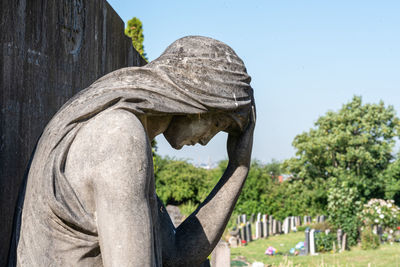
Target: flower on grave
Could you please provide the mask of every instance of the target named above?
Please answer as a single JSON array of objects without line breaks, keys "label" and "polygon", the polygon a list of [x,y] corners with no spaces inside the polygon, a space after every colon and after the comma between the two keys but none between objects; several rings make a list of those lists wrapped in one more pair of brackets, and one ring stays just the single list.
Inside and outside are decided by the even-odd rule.
[{"label": "flower on grave", "polygon": [[397,230],[400,230],[400,226],[399,227],[398,225]]},{"label": "flower on grave", "polygon": [[378,216],[382,219],[385,217],[383,216],[385,215],[381,214]]},{"label": "flower on grave", "polygon": [[247,243],[246,240],[241,240],[242,245],[243,244],[246,244]]},{"label": "flower on grave", "polygon": [[377,219],[374,220],[375,223],[379,223],[379,220]]}]

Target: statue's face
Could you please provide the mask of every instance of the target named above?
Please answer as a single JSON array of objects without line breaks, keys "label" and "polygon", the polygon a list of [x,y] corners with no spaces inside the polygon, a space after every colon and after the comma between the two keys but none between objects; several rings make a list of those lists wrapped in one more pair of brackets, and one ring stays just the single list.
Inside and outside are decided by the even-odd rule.
[{"label": "statue's face", "polygon": [[217,133],[221,131],[226,131],[233,124],[233,120],[227,116],[222,115],[218,118],[217,115],[204,114],[206,115],[190,115],[174,116],[171,121],[167,129],[164,133],[165,137],[172,147],[176,149],[181,149],[185,145],[194,145],[198,143],[202,145],[206,145]]}]

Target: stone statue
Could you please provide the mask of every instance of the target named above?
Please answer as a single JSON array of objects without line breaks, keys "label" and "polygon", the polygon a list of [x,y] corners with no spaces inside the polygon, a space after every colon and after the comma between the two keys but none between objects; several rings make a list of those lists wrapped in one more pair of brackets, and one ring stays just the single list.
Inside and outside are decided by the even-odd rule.
[{"label": "stone statue", "polygon": [[[242,61],[226,44],[210,38],[189,35],[172,43],[161,56],[144,67],[133,67],[121,69],[104,76],[69,100],[50,121],[37,144],[27,175],[25,189],[21,195],[17,213],[13,243],[14,250],[10,256],[9,266],[198,266],[205,260],[219,241],[246,179],[250,164],[255,116],[253,91],[250,85],[250,78]],[[213,136],[220,131],[228,131],[227,149],[229,163],[225,172],[206,200],[178,228],[174,227],[164,206],[155,194],[151,140],[162,132],[172,147],[179,149],[183,146],[198,143],[206,145]]]}]

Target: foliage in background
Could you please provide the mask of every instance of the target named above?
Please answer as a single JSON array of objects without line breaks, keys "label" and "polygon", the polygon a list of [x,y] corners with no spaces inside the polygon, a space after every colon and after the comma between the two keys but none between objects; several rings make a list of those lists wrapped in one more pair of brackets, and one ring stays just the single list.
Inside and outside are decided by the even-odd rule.
[{"label": "foliage in background", "polygon": [[385,171],[381,174],[379,180],[384,181],[385,187],[385,199],[390,199],[394,200],[397,205],[400,205],[400,162],[399,155],[397,155],[397,159],[391,163],[389,165]]},{"label": "foliage in background", "polygon": [[314,223],[310,225],[306,226],[309,227],[311,228],[309,229],[313,229],[324,232],[329,229],[333,234],[334,231],[335,233],[337,229],[338,228],[328,221],[323,221],[325,222]]},{"label": "foliage in background", "polygon": [[393,230],[400,225],[399,217],[400,215],[400,211],[399,207],[395,205],[393,200],[387,200],[387,201],[380,199],[372,199],[367,202],[363,207],[363,209],[360,215],[361,219],[365,225],[374,226],[372,225],[382,226],[385,230],[385,228],[389,228]]},{"label": "foliage in background", "polygon": [[341,229],[347,234],[348,242],[349,246],[353,246],[357,244],[358,229],[361,225],[358,215],[362,207],[361,203],[359,200],[359,194],[356,188],[351,188],[345,183],[343,183],[339,186],[335,186],[329,189],[328,198],[328,205],[327,209],[329,216],[331,222],[336,228]]},{"label": "foliage in background", "polygon": [[[358,229],[361,224],[360,217],[356,217],[362,209],[362,204],[372,198],[393,199],[398,205],[400,200],[400,159],[395,159],[392,153],[395,138],[399,133],[400,122],[391,106],[387,107],[381,102],[377,104],[363,104],[360,97],[355,97],[336,112],[330,112],[318,119],[313,129],[296,137],[293,144],[296,149],[296,157],[281,163],[275,161],[265,164],[253,160],[248,177],[238,201],[233,214],[255,214],[259,212],[271,215],[282,221],[286,216],[319,215],[328,215],[334,228],[340,228],[347,233],[350,246],[355,244],[358,236]],[[175,160],[155,155],[154,160],[157,195],[167,204],[181,205],[186,214],[192,212],[206,197],[221,177],[227,165],[227,161],[220,162],[218,168],[211,170],[198,168],[183,160]],[[278,182],[278,176],[285,173],[293,177],[283,182]]]},{"label": "foliage in background", "polygon": [[[255,214],[259,212],[274,215],[275,218],[282,220],[287,216],[296,215],[311,215],[322,214],[323,210],[316,208],[310,204],[319,200],[315,196],[318,190],[305,188],[302,184],[292,180],[285,181],[280,183],[277,177],[282,173],[281,164],[275,161],[265,165],[253,160],[248,177],[234,210],[234,214]],[[166,157],[155,156],[154,162],[155,168],[156,190],[159,197],[166,205],[170,204],[179,205],[185,210],[183,213],[192,211],[201,203],[216,184],[223,173],[227,165],[228,161],[221,161],[216,169],[209,170],[198,168],[183,160],[177,160]]]},{"label": "foliage in background", "polygon": [[126,35],[132,39],[132,44],[134,48],[138,51],[140,55],[142,55],[145,60],[148,61],[148,59],[145,52],[144,51],[144,44],[143,46],[144,37],[142,23],[137,17],[133,17],[132,19],[127,22],[127,26],[125,29],[125,35]]},{"label": "foliage in background", "polygon": [[392,151],[395,142],[394,138],[398,136],[400,123],[392,106],[385,107],[384,103],[374,104],[362,104],[361,97],[354,96],[352,101],[346,104],[337,112],[331,111],[320,117],[315,124],[315,128],[296,136],[293,142],[297,157],[284,162],[289,171],[304,182],[308,187],[310,183],[324,183],[333,177],[337,179],[338,183],[347,182],[349,187],[355,187],[359,193],[360,199],[365,201],[371,198],[384,198],[386,188],[381,175],[393,158]]},{"label": "foliage in background", "polygon": [[174,160],[168,157],[161,157],[156,155],[155,160],[155,164],[157,167],[157,171],[155,172],[156,190],[158,196],[163,201],[165,205],[172,204],[177,206],[190,201],[195,205],[201,203],[209,193],[220,177],[218,169],[212,170],[207,170],[202,168],[198,168],[183,160]]},{"label": "foliage in background", "polygon": [[395,240],[394,233],[399,225],[400,227],[400,211],[399,207],[395,205],[393,200],[386,201],[381,199],[371,199],[368,203],[364,205],[362,210],[359,216],[364,225],[364,228],[369,228],[375,226],[381,226],[386,240],[391,242]]}]

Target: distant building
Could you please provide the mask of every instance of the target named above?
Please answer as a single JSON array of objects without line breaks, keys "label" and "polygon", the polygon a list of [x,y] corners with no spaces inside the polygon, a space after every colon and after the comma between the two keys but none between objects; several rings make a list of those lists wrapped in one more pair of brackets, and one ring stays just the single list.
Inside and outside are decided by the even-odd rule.
[{"label": "distant building", "polygon": [[282,174],[278,176],[278,180],[281,184],[283,181],[286,181],[293,178],[293,175],[289,174]]}]

